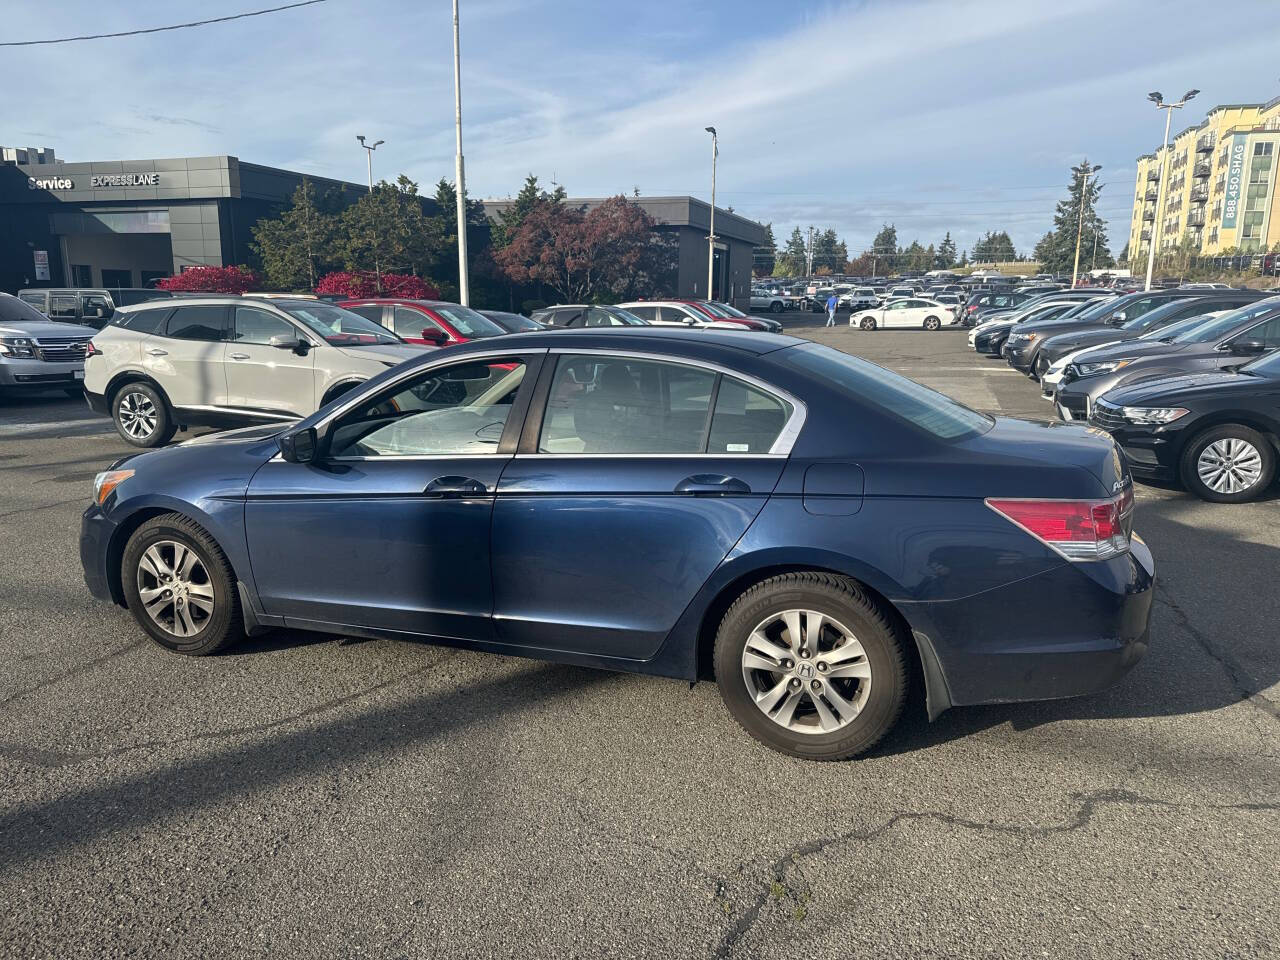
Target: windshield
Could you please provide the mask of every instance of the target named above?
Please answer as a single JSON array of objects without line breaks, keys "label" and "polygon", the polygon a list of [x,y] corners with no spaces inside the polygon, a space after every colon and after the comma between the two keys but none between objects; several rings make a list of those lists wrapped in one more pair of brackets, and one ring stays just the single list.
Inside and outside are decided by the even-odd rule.
[{"label": "windshield", "polygon": [[28,303],[12,295],[5,293],[0,293],[0,322],[28,321],[51,322],[49,318]]},{"label": "windshield", "polygon": [[953,440],[986,432],[995,421],[938,392],[872,363],[823,345],[809,344],[786,351],[786,360],[846,394],[879,408],[924,430],[943,440]]},{"label": "windshield", "polygon": [[1274,350],[1241,367],[1240,372],[1273,378],[1280,378],[1280,350]]},{"label": "windshield", "polygon": [[713,302],[713,305],[718,308],[725,315],[729,317],[740,318],[746,318],[749,316],[731,305],[719,302]]},{"label": "windshield", "polygon": [[[1142,332],[1164,323],[1165,319],[1172,314],[1180,312],[1193,298],[1184,298],[1164,304],[1121,325],[1121,329]],[[1205,311],[1211,306],[1206,302]]]},{"label": "windshield", "polygon": [[432,304],[430,309],[448,322],[460,334],[468,339],[477,339],[502,335],[506,332],[495,323],[469,307],[456,304],[443,305]]},{"label": "windshield", "polygon": [[1141,335],[1140,339],[1149,340],[1159,340],[1165,342],[1172,342],[1180,335],[1207,323],[1221,315],[1221,311],[1186,318],[1166,326],[1150,330]]},{"label": "windshield", "polygon": [[390,331],[376,323],[348,310],[318,301],[276,301],[275,304],[331,344],[338,346],[363,346],[375,344],[395,344],[405,342]]},{"label": "windshield", "polygon": [[1244,322],[1276,312],[1280,307],[1280,301],[1276,298],[1269,298],[1251,305],[1227,312],[1216,318],[1176,337],[1174,342],[1185,343],[1206,343],[1211,342],[1229,333],[1237,326]]}]

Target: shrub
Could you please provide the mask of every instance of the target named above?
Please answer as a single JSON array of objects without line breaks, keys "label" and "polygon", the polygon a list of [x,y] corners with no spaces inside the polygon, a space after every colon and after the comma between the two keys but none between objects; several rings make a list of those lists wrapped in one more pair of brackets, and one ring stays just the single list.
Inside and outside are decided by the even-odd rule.
[{"label": "shrub", "polygon": [[225,267],[203,266],[192,267],[176,275],[159,280],[156,284],[157,288],[169,291],[226,294],[241,294],[258,288],[260,284],[259,278],[249,267],[241,265]]},{"label": "shrub", "polygon": [[318,294],[336,295],[354,298],[361,298],[377,296],[410,299],[438,299],[440,295],[437,288],[419,276],[384,273],[381,277],[381,293],[377,288],[377,277],[373,271],[338,271],[325,274],[317,283],[314,291]]}]

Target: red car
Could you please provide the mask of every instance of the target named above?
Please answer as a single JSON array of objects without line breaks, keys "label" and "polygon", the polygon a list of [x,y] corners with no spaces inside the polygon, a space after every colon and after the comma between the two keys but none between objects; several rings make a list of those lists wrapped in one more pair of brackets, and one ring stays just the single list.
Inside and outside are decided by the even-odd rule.
[{"label": "red car", "polygon": [[495,323],[469,307],[445,301],[416,300],[389,298],[366,298],[342,301],[338,305],[386,327],[408,342],[440,347],[471,340],[505,335],[506,331]]},{"label": "red car", "polygon": [[677,301],[687,305],[712,320],[736,323],[752,330],[774,332],[782,326],[775,321],[766,321],[759,318],[751,317],[717,302],[689,299],[682,299]]}]

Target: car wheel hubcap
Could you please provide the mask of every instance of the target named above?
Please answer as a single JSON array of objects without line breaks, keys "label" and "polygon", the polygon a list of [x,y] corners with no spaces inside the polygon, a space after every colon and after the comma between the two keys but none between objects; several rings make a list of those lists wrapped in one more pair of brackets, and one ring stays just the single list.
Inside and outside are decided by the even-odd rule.
[{"label": "car wheel hubcap", "polygon": [[197,553],[182,543],[165,540],[151,544],[139,560],[136,576],[139,597],[149,618],[164,631],[176,637],[189,638],[200,632],[208,623],[215,611],[214,592],[206,567]]},{"label": "car wheel hubcap", "polygon": [[121,426],[129,436],[138,439],[145,439],[153,433],[156,427],[158,415],[155,405],[144,393],[133,392],[125,395],[122,399],[118,409],[118,415]]},{"label": "car wheel hubcap", "polygon": [[742,673],[748,694],[765,717],[792,732],[806,734],[828,734],[844,728],[859,715],[866,703],[872,685],[871,667],[864,648],[847,627],[817,611],[793,609],[770,615],[750,633],[742,655]]},{"label": "car wheel hubcap", "polygon": [[1257,483],[1262,476],[1262,458],[1260,452],[1249,442],[1236,438],[1224,438],[1207,445],[1199,456],[1197,468],[1200,479],[1209,489],[1222,494],[1233,494],[1245,491]]}]

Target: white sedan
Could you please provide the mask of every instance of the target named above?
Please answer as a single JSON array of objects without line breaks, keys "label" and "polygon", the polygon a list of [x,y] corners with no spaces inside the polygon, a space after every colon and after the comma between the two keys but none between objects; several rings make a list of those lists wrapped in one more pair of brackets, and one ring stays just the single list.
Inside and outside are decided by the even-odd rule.
[{"label": "white sedan", "polygon": [[952,307],[933,300],[922,298],[911,298],[892,301],[877,309],[856,311],[851,315],[849,323],[864,330],[874,330],[878,328],[920,328],[933,331],[953,321]]}]

